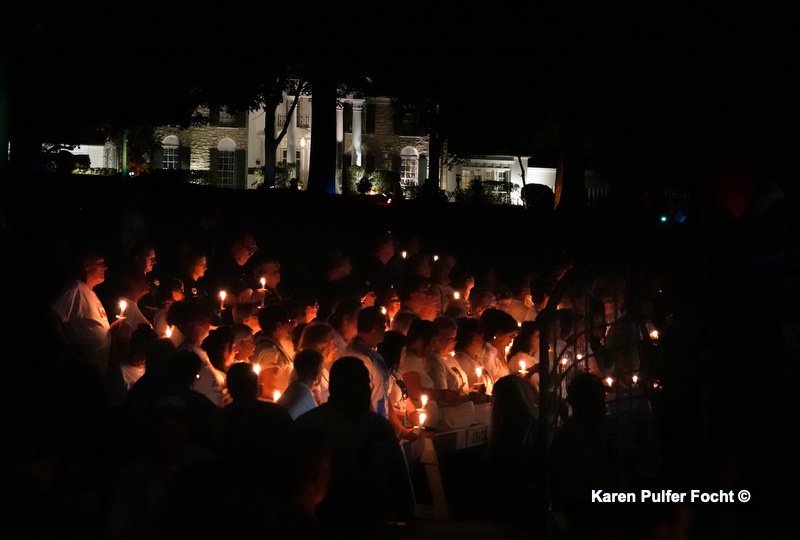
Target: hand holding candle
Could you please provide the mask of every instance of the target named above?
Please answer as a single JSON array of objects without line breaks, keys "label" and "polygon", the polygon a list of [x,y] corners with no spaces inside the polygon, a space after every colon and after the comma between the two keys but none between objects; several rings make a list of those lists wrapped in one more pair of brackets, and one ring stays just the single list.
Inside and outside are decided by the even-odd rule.
[{"label": "hand holding candle", "polygon": [[116,317],[119,319],[123,319],[125,318],[124,313],[127,307],[127,303],[126,300],[120,300],[119,303],[119,308],[120,312],[118,316]]},{"label": "hand holding candle", "polygon": [[520,368],[519,372],[523,377],[527,375],[527,365],[525,361],[520,361],[519,364],[520,364]]},{"label": "hand holding candle", "polygon": [[261,277],[260,280],[261,287],[259,290],[260,292],[264,292],[266,290],[265,285],[266,285],[266,281],[265,277]]}]

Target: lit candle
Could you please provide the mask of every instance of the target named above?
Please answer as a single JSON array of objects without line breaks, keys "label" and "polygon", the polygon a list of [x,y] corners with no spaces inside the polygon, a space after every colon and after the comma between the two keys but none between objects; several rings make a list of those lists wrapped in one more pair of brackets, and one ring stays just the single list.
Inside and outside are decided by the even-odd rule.
[{"label": "lit candle", "polygon": [[254,364],[252,367],[253,372],[258,376],[260,375],[261,367],[261,365],[259,364]]},{"label": "lit candle", "polygon": [[435,262],[439,260],[439,256],[438,255],[434,255],[433,257],[433,261]]},{"label": "lit candle", "polygon": [[165,332],[165,338],[171,338],[174,328],[173,326],[168,326]]},{"label": "lit candle", "polygon": [[261,287],[259,290],[262,292],[263,292],[267,289],[265,289],[266,281],[265,277],[261,277],[260,279]]},{"label": "lit candle", "polygon": [[613,385],[614,381],[614,379],[610,376],[605,379],[605,383],[610,387]]},{"label": "lit candle", "polygon": [[387,315],[388,312],[386,307],[382,306],[381,308],[381,312],[384,316]]},{"label": "lit candle", "polygon": [[427,415],[424,413],[420,413],[419,416],[419,427],[423,427],[425,422],[427,418]]},{"label": "lit candle", "polygon": [[455,300],[459,300],[460,298],[460,293],[457,291],[456,290],[453,294],[453,297]]},{"label": "lit candle", "polygon": [[125,318],[124,313],[127,307],[127,303],[124,299],[119,301],[119,306],[120,312],[117,318],[119,319],[123,319]]},{"label": "lit candle", "polygon": [[583,355],[581,354],[577,354],[576,357],[578,361],[579,359],[579,361],[583,359]]},{"label": "lit candle", "polygon": [[520,327],[522,326],[522,323],[521,322],[517,322],[517,326]]},{"label": "lit candle", "polygon": [[569,361],[567,357],[563,357],[561,360],[561,364],[566,367],[568,365]]},{"label": "lit candle", "polygon": [[634,374],[632,377],[632,381],[634,385],[638,383],[638,375]]},{"label": "lit candle", "polygon": [[479,384],[482,379],[482,377],[483,371],[481,367],[477,367],[476,370],[476,375],[479,382]]},{"label": "lit candle", "polygon": [[527,371],[526,367],[527,365],[525,361],[520,361],[519,364],[520,364],[520,368],[519,373],[524,376],[527,375]]},{"label": "lit candle", "polygon": [[454,352],[456,351],[451,351],[450,354],[451,357],[454,357],[456,353]]},{"label": "lit candle", "polygon": [[424,410],[428,402],[428,397],[426,394],[422,394],[420,400],[421,400],[422,408]]},{"label": "lit candle", "polygon": [[278,400],[280,399],[281,393],[279,390],[275,390],[273,393],[273,401],[277,403]]},{"label": "lit candle", "polygon": [[227,294],[226,291],[222,290],[219,292],[220,304],[220,310],[224,310],[224,302],[226,298]]},{"label": "lit candle", "polygon": [[649,334],[650,338],[654,340],[658,340],[659,338],[659,334],[658,330],[653,329]]},{"label": "lit candle", "polygon": [[406,251],[402,251],[401,253],[401,257],[404,259],[408,258],[407,257],[407,253]]}]

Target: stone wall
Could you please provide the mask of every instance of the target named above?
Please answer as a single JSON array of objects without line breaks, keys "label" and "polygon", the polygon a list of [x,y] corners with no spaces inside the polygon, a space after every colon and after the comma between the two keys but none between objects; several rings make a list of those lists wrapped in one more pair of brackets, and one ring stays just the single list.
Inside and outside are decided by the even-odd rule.
[{"label": "stone wall", "polygon": [[220,140],[226,137],[230,138],[235,142],[237,150],[248,150],[248,131],[246,127],[222,127],[206,125],[207,126],[194,126],[184,129],[172,126],[163,126],[155,129],[155,137],[158,142],[169,135],[176,135],[180,142],[180,146],[190,148],[190,170],[210,170],[210,148],[217,148]]},{"label": "stone wall", "polygon": [[[369,98],[366,103],[375,105],[375,132],[371,134],[362,133],[362,146],[363,156],[374,156],[376,169],[392,170],[393,163],[400,154],[403,148],[410,146],[416,149],[420,156],[429,154],[429,135],[403,136],[394,134],[394,112],[391,102],[388,98]],[[352,133],[345,133],[345,150],[352,147]]]}]

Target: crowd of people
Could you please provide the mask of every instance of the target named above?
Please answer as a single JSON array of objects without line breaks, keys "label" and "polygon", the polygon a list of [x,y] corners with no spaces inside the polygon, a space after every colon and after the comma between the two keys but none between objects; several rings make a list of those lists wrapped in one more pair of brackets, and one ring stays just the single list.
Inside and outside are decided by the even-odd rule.
[{"label": "crowd of people", "polygon": [[[467,263],[445,253],[433,253],[415,239],[401,243],[389,232],[376,233],[358,258],[334,248],[326,252],[318,281],[285,290],[280,258],[263,252],[253,230],[240,229],[222,237],[203,230],[165,250],[152,232],[112,257],[93,247],[74,253],[73,280],[51,300],[48,336],[58,359],[53,369],[68,380],[90,414],[69,426],[73,443],[87,452],[81,467],[94,458],[112,473],[105,482],[69,484],[72,495],[107,494],[81,509],[101,534],[114,539],[207,537],[257,531],[268,522],[277,537],[303,537],[358,531],[374,537],[414,516],[414,488],[402,447],[427,433],[467,427],[475,422],[475,404],[492,403],[485,463],[492,485],[508,494],[494,506],[490,517],[529,526],[520,516],[539,504],[547,487],[537,472],[543,446],[538,442],[540,390],[540,312],[547,306],[552,286],[569,268],[527,269],[501,279],[492,271],[478,277]],[[574,449],[551,456],[552,481],[575,485],[567,469],[591,455],[599,468],[608,464],[595,443],[598,401],[591,398],[606,389],[600,378],[614,373],[614,362],[600,362],[601,354],[564,375],[574,416],[553,444]],[[581,342],[586,351],[591,336],[579,336],[570,308],[604,311],[560,299],[557,351]],[[566,518],[573,519],[575,489],[553,490]],[[639,369],[624,353],[615,357],[622,371]],[[102,435],[102,460],[87,448]],[[636,335],[615,349],[624,351],[636,346]],[[606,324],[596,325],[605,340]]]}]

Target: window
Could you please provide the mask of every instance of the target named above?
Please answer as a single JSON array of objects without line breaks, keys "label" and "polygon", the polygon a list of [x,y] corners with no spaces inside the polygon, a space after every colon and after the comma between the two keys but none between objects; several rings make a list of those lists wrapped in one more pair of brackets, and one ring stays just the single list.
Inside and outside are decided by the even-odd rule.
[{"label": "window", "polygon": [[419,180],[418,176],[419,172],[419,161],[418,152],[412,147],[405,147],[401,152],[401,168],[400,173],[402,182],[406,184],[418,184]]},{"label": "window", "polygon": [[162,158],[162,168],[176,170],[180,169],[179,140],[177,136],[171,135],[164,138],[162,142],[163,157]]},{"label": "window", "polygon": [[219,177],[219,187],[232,188],[236,187],[236,159],[235,152],[236,146],[234,141],[229,138],[223,138],[218,145],[218,160],[217,169]]},{"label": "window", "polygon": [[219,110],[219,125],[224,126],[235,126],[235,115],[231,114],[226,106],[221,106]]}]

